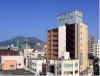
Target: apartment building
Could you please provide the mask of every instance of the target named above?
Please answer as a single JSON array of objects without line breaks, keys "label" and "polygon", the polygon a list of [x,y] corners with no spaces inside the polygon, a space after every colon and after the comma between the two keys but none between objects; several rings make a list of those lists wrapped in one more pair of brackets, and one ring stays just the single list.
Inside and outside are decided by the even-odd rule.
[{"label": "apartment building", "polygon": [[47,63],[49,60],[53,60],[58,58],[58,28],[55,28],[48,30],[47,35],[47,53],[46,51]]},{"label": "apartment building", "polygon": [[98,43],[93,45],[93,51],[95,52],[93,52],[95,57],[98,57],[100,60],[100,40],[98,40]]},{"label": "apartment building", "polygon": [[73,11],[59,15],[58,14],[57,21],[58,26],[57,28],[49,29],[47,33],[47,50],[46,55],[47,59],[47,63],[49,63],[49,60],[54,60],[60,58],[64,55],[64,51],[70,52],[70,58],[73,59],[77,58],[79,59],[80,69],[79,67],[80,73],[86,72],[86,71],[88,64],[88,29],[87,24],[86,26],[83,22],[82,24],[82,13],[79,11],[75,10]]},{"label": "apartment building", "polygon": [[1,56],[1,57],[2,70],[10,70],[23,69],[24,67],[24,57],[22,56]]},{"label": "apartment building", "polygon": [[94,35],[90,35],[92,36],[88,39],[88,49],[89,53],[92,53],[93,55],[93,49],[94,39]]}]

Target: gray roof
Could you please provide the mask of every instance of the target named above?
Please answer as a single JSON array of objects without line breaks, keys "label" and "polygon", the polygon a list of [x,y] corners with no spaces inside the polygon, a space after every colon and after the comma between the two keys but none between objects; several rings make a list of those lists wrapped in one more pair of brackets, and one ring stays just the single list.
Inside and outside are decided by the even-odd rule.
[{"label": "gray roof", "polygon": [[23,69],[18,69],[16,70],[2,70],[1,69],[0,74],[11,75],[35,75],[35,74],[27,70]]}]

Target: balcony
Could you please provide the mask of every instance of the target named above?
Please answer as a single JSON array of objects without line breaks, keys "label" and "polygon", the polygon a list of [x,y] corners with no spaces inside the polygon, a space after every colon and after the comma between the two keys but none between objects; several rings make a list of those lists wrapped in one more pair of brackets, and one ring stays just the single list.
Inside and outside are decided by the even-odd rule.
[{"label": "balcony", "polygon": [[58,32],[54,32],[53,35],[58,35]]},{"label": "balcony", "polygon": [[52,54],[58,54],[58,52],[52,51]]},{"label": "balcony", "polygon": [[58,42],[52,42],[53,45],[58,45]]},{"label": "balcony", "polygon": [[52,40],[58,40],[58,37],[53,37]]},{"label": "balcony", "polygon": [[54,56],[53,54],[52,59],[55,60],[53,59],[58,59],[58,56]]},{"label": "balcony", "polygon": [[48,45],[47,49],[51,49],[50,45],[49,47]]},{"label": "balcony", "polygon": [[48,33],[47,36],[51,36],[51,33]]},{"label": "balcony", "polygon": [[54,47],[54,45],[52,49],[57,50],[58,48],[59,47]]},{"label": "balcony", "polygon": [[48,36],[48,40],[51,40],[50,36],[49,38]]},{"label": "balcony", "polygon": [[50,55],[47,56],[49,60],[51,57]]}]

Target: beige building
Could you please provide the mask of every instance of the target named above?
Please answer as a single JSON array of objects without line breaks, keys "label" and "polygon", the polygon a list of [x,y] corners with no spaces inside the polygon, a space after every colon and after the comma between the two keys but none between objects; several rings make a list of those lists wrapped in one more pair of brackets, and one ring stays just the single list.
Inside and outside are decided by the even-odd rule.
[{"label": "beige building", "polygon": [[94,40],[94,36],[92,34],[91,36],[88,40],[88,49],[89,53],[93,53],[93,52],[94,48],[93,50]]},{"label": "beige building", "polygon": [[1,56],[1,57],[2,70],[10,70],[23,69],[24,67],[24,57],[22,56]]}]

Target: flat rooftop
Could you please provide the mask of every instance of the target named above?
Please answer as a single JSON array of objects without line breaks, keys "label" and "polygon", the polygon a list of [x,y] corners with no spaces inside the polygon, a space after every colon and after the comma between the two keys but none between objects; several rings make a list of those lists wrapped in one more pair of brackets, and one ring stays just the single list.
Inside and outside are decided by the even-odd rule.
[{"label": "flat rooftop", "polygon": [[19,69],[15,70],[0,70],[0,74],[3,74],[8,76],[9,75],[24,75],[22,76],[26,75],[28,76],[31,75],[35,75],[35,73],[33,73],[27,70],[23,69]]}]

